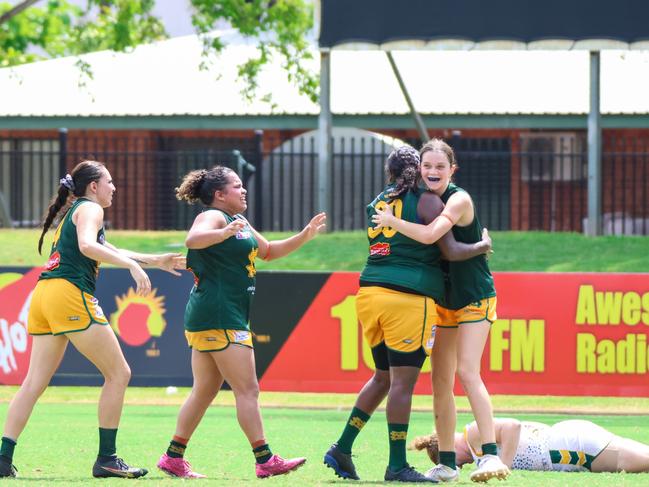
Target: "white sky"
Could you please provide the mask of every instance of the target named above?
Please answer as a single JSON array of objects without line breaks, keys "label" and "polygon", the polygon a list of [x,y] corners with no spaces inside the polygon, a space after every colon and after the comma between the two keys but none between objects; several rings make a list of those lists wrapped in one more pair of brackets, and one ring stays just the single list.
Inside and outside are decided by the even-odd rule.
[{"label": "white sky", "polygon": [[[161,18],[169,35],[174,37],[192,34],[194,32],[190,17],[191,15],[190,4],[188,0],[156,0],[156,4],[154,9],[154,13]],[[68,0],[73,4],[85,7],[87,0]],[[14,6],[22,0],[3,0]],[[41,0],[34,6],[39,6],[45,4],[47,0]]]}]

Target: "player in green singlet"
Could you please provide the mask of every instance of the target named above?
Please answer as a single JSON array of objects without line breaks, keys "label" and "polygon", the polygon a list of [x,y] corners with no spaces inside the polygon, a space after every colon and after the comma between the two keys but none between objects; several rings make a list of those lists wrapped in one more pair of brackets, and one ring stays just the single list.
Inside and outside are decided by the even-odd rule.
[{"label": "player in green singlet", "polygon": [[[477,468],[471,475],[472,481],[487,481],[491,478],[506,478],[510,471],[497,455],[492,407],[489,395],[480,375],[480,362],[492,322],[496,319],[496,293],[485,256],[478,256],[463,262],[449,263],[450,283],[450,301],[437,308],[439,320],[435,346],[431,358],[436,429],[439,437],[440,464],[426,474],[429,478],[443,482],[455,481],[458,477],[454,448],[454,436],[456,424],[456,413],[453,389],[456,372],[469,399],[482,439],[482,456]],[[429,225],[421,225],[398,218],[389,211],[378,211],[373,221],[380,227],[390,227],[419,242],[430,244],[452,228],[455,240],[468,243],[478,241],[482,231],[473,202],[468,193],[452,183],[451,178],[457,166],[453,149],[440,139],[432,139],[421,148],[421,176],[428,189],[441,197],[445,204],[443,213]]]},{"label": "player in green singlet", "polygon": [[249,311],[255,288],[255,260],[258,256],[265,260],[276,259],[296,250],[317,235],[325,226],[326,217],[324,213],[317,214],[301,232],[284,240],[269,242],[251,226],[241,214],[247,209],[246,192],[237,174],[226,167],[218,166],[206,170],[193,171],[186,175],[176,192],[178,199],[191,203],[200,202],[207,208],[196,217],[184,243],[189,248],[187,266],[194,274],[195,282],[185,312],[185,333],[192,352],[192,369],[194,381],[192,391],[179,412],[175,433],[166,452],[159,459],[157,467],[172,476],[184,478],[200,478],[205,476],[194,471],[183,456],[189,440],[225,380],[231,386],[235,397],[238,421],[251,446],[255,460],[256,477],[263,478],[287,473],[304,465],[305,458],[284,459],[272,452],[265,438],[258,401],[259,387],[256,373],[252,337],[249,325]]},{"label": "player in green singlet", "polygon": [[[389,228],[375,228],[371,221],[375,213],[389,207],[400,217],[413,222],[432,220],[431,209],[437,202],[437,214],[443,206],[439,197],[418,187],[419,153],[408,145],[391,152],[386,161],[387,186],[368,206],[367,214],[368,220],[369,257],[360,277],[360,288],[356,300],[357,313],[366,340],[371,348],[376,368],[373,376],[362,389],[341,436],[324,455],[324,463],[342,478],[359,479],[350,455],[354,440],[377,407],[387,397],[387,415],[390,456],[384,479],[390,481],[425,482],[431,481],[409,466],[406,460],[406,439],[410,413],[412,393],[421,368],[434,343],[436,315],[435,304],[444,294],[443,276],[439,264],[441,253],[439,246],[423,245]],[[453,259],[473,257],[489,250],[490,243],[481,242],[468,245],[458,245],[450,234],[439,242],[444,255]]]},{"label": "player in green singlet", "polygon": [[93,477],[114,477],[133,478],[145,475],[148,470],[129,466],[116,455],[116,437],[126,388],[130,378],[130,371],[117,340],[94,295],[99,261],[128,268],[137,286],[137,292],[144,295],[151,291],[151,283],[139,264],[150,264],[179,276],[175,269],[185,268],[185,258],[179,254],[143,254],[115,248],[106,241],[103,224],[104,208],[110,207],[115,189],[109,172],[101,162],[83,161],[61,180],[57,195],[48,209],[38,247],[40,254],[45,234],[62,208],[72,204],[63,216],[54,235],[49,259],[32,294],[28,318],[28,331],[33,337],[29,369],[20,388],[9,405],[0,450],[0,476],[9,477],[17,475],[12,463],[16,441],[26,425],[35,404],[48,385],[60,363],[69,342],[99,369],[105,380],[99,401],[99,453],[92,470]]}]

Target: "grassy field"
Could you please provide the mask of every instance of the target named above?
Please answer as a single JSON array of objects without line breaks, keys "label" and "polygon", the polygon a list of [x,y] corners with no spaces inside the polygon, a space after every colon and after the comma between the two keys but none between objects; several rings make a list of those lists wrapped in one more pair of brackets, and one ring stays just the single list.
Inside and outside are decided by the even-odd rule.
[{"label": "grassy field", "polygon": [[[123,479],[91,481],[90,470],[96,454],[97,437],[95,401],[99,391],[95,388],[73,388],[53,387],[46,392],[19,441],[14,459],[19,471],[18,485],[80,485],[90,482],[113,485],[123,484]],[[347,417],[353,399],[350,395],[280,394],[262,393],[266,434],[274,451],[284,456],[306,456],[308,461],[305,467],[292,475],[265,480],[265,484],[280,486],[350,484],[337,478],[321,464],[323,454],[331,443],[336,440]],[[149,475],[141,480],[150,485],[178,485],[182,480],[167,478],[154,468],[156,460],[164,451],[173,432],[179,403],[188,394],[185,388],[170,396],[161,389],[145,389],[130,388],[118,439],[118,451],[129,463],[151,469]],[[202,485],[243,485],[255,482],[253,461],[246,439],[238,427],[230,393],[226,392],[210,409],[191,441],[186,455],[196,470],[208,475],[209,479],[198,481]],[[649,474],[571,474],[517,471],[504,485],[515,487],[542,486],[641,486],[649,484]],[[381,483],[387,460],[385,414],[381,411],[376,413],[363,431],[354,448],[355,460],[363,485]],[[581,415],[620,435],[645,442],[649,431],[649,416]],[[430,411],[414,411],[408,438],[429,433],[432,420]],[[541,421],[550,424],[571,417],[564,414],[517,413],[508,415],[523,420]],[[426,454],[409,451],[409,462],[422,471],[431,467]],[[16,389],[2,387],[0,391],[0,415],[5,416],[8,399]],[[457,426],[462,426],[473,419],[467,413],[460,413]],[[474,467],[467,466],[459,484],[471,485],[467,475]],[[538,406],[538,400],[531,398],[519,398],[527,407]],[[292,407],[267,407],[281,402]],[[572,401],[563,398],[564,403],[569,409]],[[606,400],[594,399],[594,404],[604,404]]]},{"label": "grassy field", "polygon": [[[580,272],[649,272],[649,237],[603,237],[591,238],[574,233],[518,232],[493,232],[494,252],[490,259],[491,269],[495,271]],[[367,256],[367,240],[363,231],[339,232],[321,235],[298,251],[284,258],[266,263],[258,259],[258,269],[263,270],[286,270],[361,271]],[[31,266],[43,264],[47,258],[38,255],[36,248],[40,232],[36,230],[16,230],[0,229],[0,265],[21,265]],[[145,252],[182,251],[185,232],[151,232],[109,231],[108,240],[117,246]],[[268,233],[267,237],[272,239],[281,238],[289,234]],[[46,238],[44,249],[48,247],[50,239]]]},{"label": "grassy field", "polygon": [[[89,473],[96,454],[97,440],[96,403],[100,389],[85,387],[52,387],[44,394],[19,442],[14,460],[19,470],[17,485],[82,485],[91,482],[122,486],[123,479],[93,481]],[[591,238],[569,233],[493,232],[495,252],[489,263],[494,271],[591,272],[649,272],[649,239],[640,237],[607,237]],[[262,392],[266,434],[274,451],[284,456],[304,455],[308,458],[307,466],[292,475],[265,480],[266,484],[280,486],[350,484],[338,479],[322,465],[322,455],[339,434],[356,396],[348,394],[294,394]],[[592,420],[618,434],[646,442],[649,437],[649,398],[609,398],[530,396],[492,396],[496,415],[552,423],[575,415]],[[188,388],[169,395],[163,388],[129,388],[118,441],[118,451],[129,463],[150,468],[151,472],[142,480],[149,485],[178,485],[182,480],[166,478],[154,467],[173,433],[178,408],[188,393]],[[188,457],[197,471],[207,474],[210,479],[198,481],[201,485],[246,485],[255,482],[253,462],[249,447],[237,424],[232,393],[223,390],[189,444]],[[261,270],[324,270],[360,271],[366,258],[367,244],[364,232],[342,232],[322,235],[291,256],[271,263],[258,262]],[[515,472],[503,485],[514,487],[543,486],[649,486],[649,474],[567,474],[542,472]],[[363,485],[381,483],[387,460],[385,416],[382,407],[364,430],[355,447],[355,460]],[[24,266],[40,265],[46,260],[36,252],[38,230],[0,230],[0,265]],[[109,241],[118,246],[146,252],[183,251],[184,232],[115,232],[108,232]],[[409,437],[429,433],[432,425],[432,399],[428,396],[415,396]],[[0,417],[5,418],[8,403],[17,387],[0,385]],[[469,404],[465,397],[458,397],[458,427],[471,420]],[[431,465],[424,453],[410,452],[409,461],[420,470],[427,470]],[[460,484],[471,485],[467,472],[462,472]],[[269,238],[281,238],[286,234],[268,234]]]}]

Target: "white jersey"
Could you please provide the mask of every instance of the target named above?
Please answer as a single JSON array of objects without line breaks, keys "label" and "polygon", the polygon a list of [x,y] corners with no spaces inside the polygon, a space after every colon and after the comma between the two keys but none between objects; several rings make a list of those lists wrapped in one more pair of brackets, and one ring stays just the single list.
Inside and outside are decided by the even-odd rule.
[{"label": "white jersey", "polygon": [[[542,471],[552,470],[552,466],[550,456],[548,444],[548,433],[551,427],[543,423],[531,422],[521,422],[520,439],[512,464],[513,469],[521,470]],[[479,456],[469,445],[469,449],[475,462]],[[465,427],[465,440],[467,437],[468,428],[472,423]],[[501,456],[501,445],[498,443],[498,455]]]},{"label": "white jersey", "polygon": [[[610,442],[614,438],[613,434],[589,421],[579,420],[569,420],[557,423],[551,426],[541,423],[525,421],[521,422],[520,440],[511,467],[518,470],[547,471],[589,471],[592,462]],[[479,456],[469,445],[469,449],[475,462]],[[498,454],[500,455],[501,445],[498,445]],[[464,434],[467,439],[467,424]]]}]

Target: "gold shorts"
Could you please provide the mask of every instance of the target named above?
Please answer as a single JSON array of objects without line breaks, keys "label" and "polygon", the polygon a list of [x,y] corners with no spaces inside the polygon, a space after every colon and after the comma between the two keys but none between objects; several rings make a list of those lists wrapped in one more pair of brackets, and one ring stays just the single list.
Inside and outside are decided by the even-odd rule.
[{"label": "gold shorts", "polygon": [[356,303],[357,315],[363,329],[364,338],[372,349],[383,341],[388,349],[404,353],[416,352],[421,346],[429,356],[434,342],[435,326],[437,319],[435,301],[429,297],[401,292],[377,286],[360,287],[357,296]]},{"label": "gold shorts", "polygon": [[44,335],[48,334],[59,335],[67,333],[83,331],[93,324],[108,325],[108,322],[96,298],[90,294],[83,291],[67,280],[60,278],[54,279],[43,279],[38,282],[32,294],[28,317],[28,333],[32,335]]},{"label": "gold shorts", "polygon": [[207,352],[220,351],[225,349],[231,344],[235,344],[253,348],[252,332],[244,330],[220,329],[211,329],[198,332],[184,331],[189,347],[200,352]]},{"label": "gold shorts", "polygon": [[438,326],[448,328],[453,328],[459,325],[487,321],[492,324],[497,318],[496,308],[497,304],[497,298],[495,297],[485,298],[480,301],[472,303],[458,310],[451,310],[437,305],[437,312],[439,319]]}]

